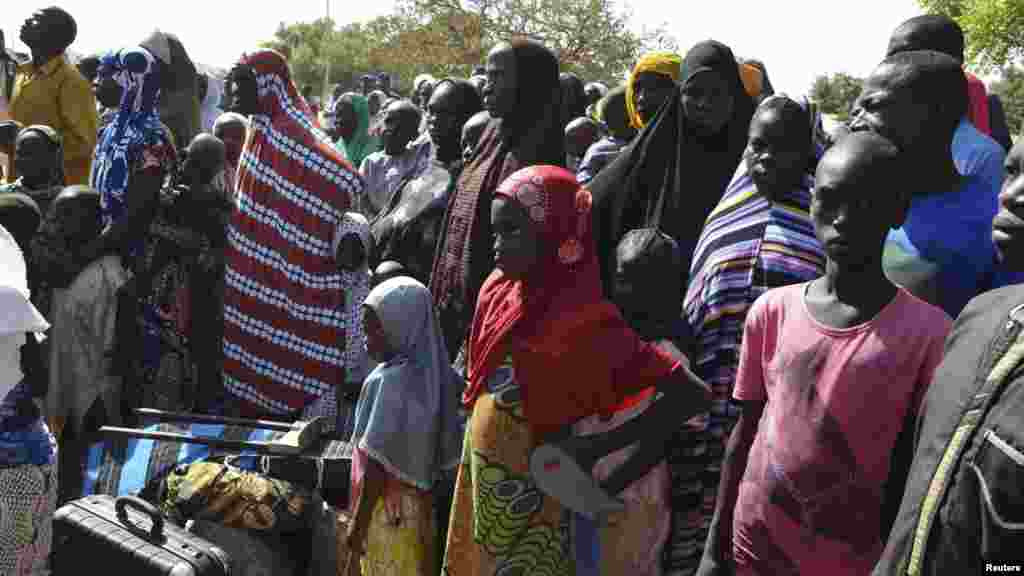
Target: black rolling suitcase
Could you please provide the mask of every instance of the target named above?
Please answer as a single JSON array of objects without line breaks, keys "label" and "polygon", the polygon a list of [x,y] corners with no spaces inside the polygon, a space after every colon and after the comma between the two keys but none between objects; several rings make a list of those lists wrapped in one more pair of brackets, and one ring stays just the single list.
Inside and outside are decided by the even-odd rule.
[{"label": "black rolling suitcase", "polygon": [[227,576],[231,574],[230,558],[222,549],[172,524],[166,524],[158,509],[144,500],[132,497],[116,498],[104,495],[96,495],[73,501],[58,509],[54,517],[52,567],[54,576],[66,576],[97,572],[138,576]]}]

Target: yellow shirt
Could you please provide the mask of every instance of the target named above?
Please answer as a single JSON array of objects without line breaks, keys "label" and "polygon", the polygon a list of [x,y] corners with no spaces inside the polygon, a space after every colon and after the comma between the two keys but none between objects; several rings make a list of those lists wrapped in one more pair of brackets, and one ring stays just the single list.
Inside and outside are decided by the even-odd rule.
[{"label": "yellow shirt", "polygon": [[89,83],[62,54],[37,69],[31,62],[18,66],[9,112],[12,118],[25,126],[40,124],[49,126],[59,133],[63,139],[66,185],[89,184],[91,164],[97,140],[98,120],[95,96]]}]

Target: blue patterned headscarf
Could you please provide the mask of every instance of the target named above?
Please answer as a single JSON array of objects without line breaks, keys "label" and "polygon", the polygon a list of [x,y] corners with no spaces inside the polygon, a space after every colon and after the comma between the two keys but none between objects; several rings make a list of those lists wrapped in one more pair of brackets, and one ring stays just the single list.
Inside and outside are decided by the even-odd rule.
[{"label": "blue patterned headscarf", "polygon": [[161,121],[157,107],[160,95],[159,67],[153,55],[144,48],[138,46],[109,53],[101,57],[98,72],[100,78],[112,77],[124,90],[119,107],[111,121],[103,127],[99,135],[91,175],[91,186],[101,194],[101,211],[104,228],[115,222],[125,214],[126,196],[133,164],[139,162],[139,156],[146,145],[161,143],[171,145],[170,136]]}]

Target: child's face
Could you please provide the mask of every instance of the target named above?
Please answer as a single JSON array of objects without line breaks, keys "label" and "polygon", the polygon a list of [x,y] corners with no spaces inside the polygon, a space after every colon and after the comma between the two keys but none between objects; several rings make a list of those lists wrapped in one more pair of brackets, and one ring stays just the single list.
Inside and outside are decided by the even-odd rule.
[{"label": "child's face", "polygon": [[511,279],[524,279],[539,261],[540,245],[539,232],[525,210],[518,202],[503,196],[498,196],[493,199],[491,210],[492,229],[494,236],[494,256],[495,266]]},{"label": "child's face", "polygon": [[341,239],[336,256],[338,265],[343,270],[349,272],[353,272],[360,268],[365,262],[366,256],[363,244],[357,234],[348,234]]},{"label": "child's face", "polygon": [[1024,142],[1019,142],[1005,159],[1005,180],[999,196],[999,210],[993,221],[992,239],[1003,262],[1013,271],[1024,270]]},{"label": "child's face", "polygon": [[366,340],[367,355],[377,362],[385,362],[393,358],[395,354],[380,320],[376,313],[370,307],[363,305],[363,327]]},{"label": "child's face", "polygon": [[748,142],[744,155],[747,168],[759,191],[770,198],[782,187],[790,187],[796,184],[806,164],[808,150],[799,150],[795,144],[798,139],[791,134],[787,135],[787,127],[781,116],[776,110],[769,109],[756,114],[750,126]]},{"label": "child's face", "polygon": [[840,268],[857,268],[879,260],[884,242],[889,230],[902,224],[905,216],[905,206],[899,193],[884,186],[884,182],[895,175],[879,174],[880,168],[864,160],[865,151],[852,146],[837,146],[828,153],[818,165],[810,212],[817,236],[830,260],[836,262]]},{"label": "child's face", "polygon": [[16,140],[15,155],[15,165],[17,173],[23,178],[26,185],[30,188],[47,185],[56,167],[56,158],[53,147],[44,136],[35,131],[22,132]]},{"label": "child's face", "polygon": [[244,125],[238,124],[226,124],[216,128],[215,135],[223,141],[225,146],[226,158],[233,165],[237,165],[239,161],[244,145],[246,134],[246,129]]}]

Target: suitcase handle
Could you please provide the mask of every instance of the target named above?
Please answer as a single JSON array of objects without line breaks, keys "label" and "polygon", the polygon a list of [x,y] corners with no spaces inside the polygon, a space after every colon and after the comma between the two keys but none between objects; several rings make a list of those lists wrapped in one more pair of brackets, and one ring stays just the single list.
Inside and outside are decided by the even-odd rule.
[{"label": "suitcase handle", "polygon": [[139,527],[134,524],[128,519],[127,512],[127,508],[132,508],[148,516],[152,522],[152,527],[149,534],[153,538],[159,538],[162,534],[164,526],[164,519],[160,511],[153,505],[137,497],[131,496],[124,496],[116,498],[115,505],[115,512],[117,517],[120,522],[130,528],[139,529]]}]

